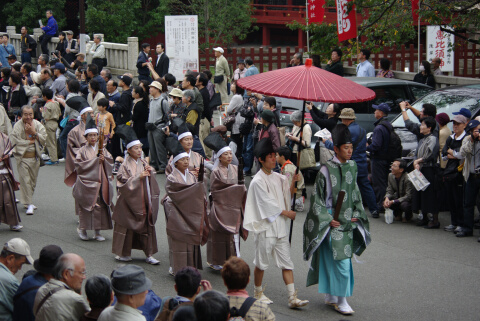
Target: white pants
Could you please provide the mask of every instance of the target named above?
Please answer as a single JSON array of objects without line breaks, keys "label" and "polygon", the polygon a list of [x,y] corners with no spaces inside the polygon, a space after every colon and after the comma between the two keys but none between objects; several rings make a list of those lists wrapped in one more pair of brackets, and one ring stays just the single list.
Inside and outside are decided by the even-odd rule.
[{"label": "white pants", "polygon": [[270,261],[270,254],[276,262],[277,267],[283,270],[293,270],[294,266],[292,261],[290,257],[290,245],[288,239],[288,235],[284,237],[280,238],[274,237],[266,237],[266,231],[259,233],[255,233],[254,237],[255,247],[255,254],[254,265],[261,270],[265,270],[269,267]]}]

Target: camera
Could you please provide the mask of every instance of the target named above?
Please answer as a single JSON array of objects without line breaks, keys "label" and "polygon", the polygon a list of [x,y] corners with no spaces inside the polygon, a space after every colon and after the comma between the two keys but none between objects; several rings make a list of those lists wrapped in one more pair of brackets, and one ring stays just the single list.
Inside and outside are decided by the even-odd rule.
[{"label": "camera", "polygon": [[478,167],[474,169],[475,174],[480,174],[480,167]]}]

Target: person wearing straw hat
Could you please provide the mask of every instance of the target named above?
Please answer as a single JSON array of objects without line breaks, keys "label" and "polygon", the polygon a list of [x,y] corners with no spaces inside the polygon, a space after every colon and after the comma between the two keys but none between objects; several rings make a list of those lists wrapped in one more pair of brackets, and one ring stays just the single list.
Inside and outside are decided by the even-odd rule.
[{"label": "person wearing straw hat", "polygon": [[41,249],[38,259],[35,260],[33,265],[36,273],[23,279],[15,294],[13,314],[13,321],[34,321],[35,319],[33,312],[34,300],[39,288],[53,278],[54,268],[57,263],[59,258],[63,253],[62,249],[56,245],[47,245]]},{"label": "person wearing straw hat", "polygon": [[236,256],[240,257],[240,235],[245,241],[249,233],[242,228],[244,209],[244,201],[246,197],[246,189],[243,179],[243,168],[232,164],[233,156],[232,149],[228,146],[226,142],[219,132],[211,132],[204,140],[205,145],[212,149],[215,153],[215,160],[210,177],[210,190],[211,194],[210,203],[210,212],[209,217],[210,231],[207,246],[207,262],[208,266],[215,270],[221,270],[224,262],[231,256]]},{"label": "person wearing straw hat", "polygon": [[165,92],[166,88],[163,87],[161,83],[157,81],[153,81],[149,86],[149,91],[152,97],[150,101],[149,108],[148,121],[145,126],[148,130],[148,141],[151,160],[157,170],[158,173],[164,173],[167,165],[167,151],[164,145],[165,137],[165,133],[162,129],[167,125],[169,112],[168,97]]},{"label": "person wearing straw hat", "polygon": [[227,90],[227,85],[230,75],[230,70],[227,59],[223,56],[224,52],[224,49],[220,47],[213,48],[215,54],[216,60],[214,81],[216,90],[221,96],[222,103],[227,103],[229,102]]},{"label": "person wearing straw hat", "polygon": [[0,292],[0,320],[10,321],[12,318],[14,307],[13,303],[14,301],[14,295],[20,285],[14,275],[22,268],[23,264],[33,264],[34,262],[30,252],[30,248],[26,241],[20,238],[13,238],[3,245],[0,255],[0,285],[1,283]]},{"label": "person wearing straw hat", "polygon": [[[358,186],[355,180],[357,173],[357,165],[351,158],[353,151],[353,146],[350,132],[346,125],[340,123],[332,130],[332,138],[334,146],[335,157],[322,166],[316,178],[310,206],[303,228],[304,240],[303,246],[304,260],[312,259],[307,277],[307,286],[318,284],[318,293],[325,293],[325,304],[332,306],[337,311],[342,314],[349,315],[355,313],[345,298],[352,295],[354,283],[354,278],[351,260],[352,254],[361,255],[370,242],[369,222],[362,204],[362,200]],[[345,193],[343,198],[339,196],[341,192]]]},{"label": "person wearing straw hat", "polygon": [[148,292],[152,285],[152,281],[147,277],[146,277],[144,269],[136,265],[125,265],[114,270],[111,275],[111,285],[117,299],[117,301],[115,305],[106,308],[99,316],[98,321],[145,321],[146,319],[138,309],[140,307],[145,304],[145,300]]},{"label": "person wearing straw hat", "polygon": [[[172,173],[167,176],[166,184],[165,188],[166,194],[162,201],[166,217],[166,230],[168,238],[170,267],[169,272],[172,276],[185,266],[192,266],[198,269],[202,269],[202,263],[200,246],[205,244],[208,238],[208,228],[205,188],[203,181],[203,173],[198,174],[199,179],[189,171],[189,155],[179,141],[172,137],[168,137],[166,142],[167,148],[173,156],[172,163],[173,168]],[[188,199],[188,203],[184,201]]]},{"label": "person wearing straw hat", "polygon": [[113,207],[112,201],[114,188],[111,179],[112,175],[113,161],[112,156],[104,146],[99,146],[99,133],[94,119],[88,117],[84,134],[87,144],[80,148],[76,154],[75,163],[75,170],[77,177],[72,193],[75,200],[75,209],[76,213],[79,217],[79,225],[77,232],[80,238],[85,241],[89,239],[87,234],[87,230],[95,230],[94,239],[98,241],[105,241],[105,238],[100,234],[100,230],[108,230],[113,228],[111,214]]},{"label": "person wearing straw hat", "polygon": [[116,128],[116,134],[125,141],[127,150],[127,155],[124,161],[120,167],[117,174],[117,202],[111,219],[115,221],[112,246],[112,252],[117,255],[116,260],[125,262],[132,261],[131,254],[132,249],[142,250],[146,256],[146,262],[153,265],[161,263],[152,256],[158,252],[155,225],[157,218],[159,203],[159,198],[160,190],[154,175],[154,170],[142,156],[142,144],[138,139],[132,127],[122,124]]}]

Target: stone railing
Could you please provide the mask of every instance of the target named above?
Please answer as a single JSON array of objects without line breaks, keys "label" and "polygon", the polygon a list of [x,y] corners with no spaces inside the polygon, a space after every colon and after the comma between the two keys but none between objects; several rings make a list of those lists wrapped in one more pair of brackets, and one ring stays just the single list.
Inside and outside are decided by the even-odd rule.
[{"label": "stone railing", "polygon": [[[105,67],[111,70],[112,74],[116,75],[120,75],[127,72],[137,75],[137,71],[136,64],[139,51],[138,42],[138,37],[128,37],[128,44],[122,44],[106,42],[102,42],[105,48],[108,65]],[[14,45],[18,60],[20,61],[21,51],[21,34],[17,33],[16,32],[15,26],[7,26],[7,32],[10,38],[10,42]],[[36,56],[37,57],[42,53],[40,44],[38,39],[44,32],[39,28],[35,28],[32,37],[38,42]],[[49,51],[53,52],[59,40],[58,37],[53,37],[48,45]],[[36,65],[37,61],[37,58],[32,58],[32,64]],[[91,56],[87,54],[87,61],[91,62]],[[93,40],[89,43],[93,45]],[[103,40],[103,35],[99,33],[102,37]]]}]

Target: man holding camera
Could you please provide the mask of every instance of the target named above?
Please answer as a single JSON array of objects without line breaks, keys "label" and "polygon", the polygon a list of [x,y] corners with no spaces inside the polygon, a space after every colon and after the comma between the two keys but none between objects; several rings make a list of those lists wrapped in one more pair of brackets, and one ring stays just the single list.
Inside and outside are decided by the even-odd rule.
[{"label": "man holding camera", "polygon": [[[479,140],[480,122],[476,120],[471,120],[465,129],[465,131],[471,135],[463,139],[460,155],[464,157],[465,159],[463,170],[463,175],[466,182],[464,192],[464,217],[463,224],[460,231],[455,235],[458,237],[462,237],[473,236],[474,218],[474,208],[476,204],[476,200],[480,187],[480,145]],[[480,238],[478,240],[480,243]]]}]

